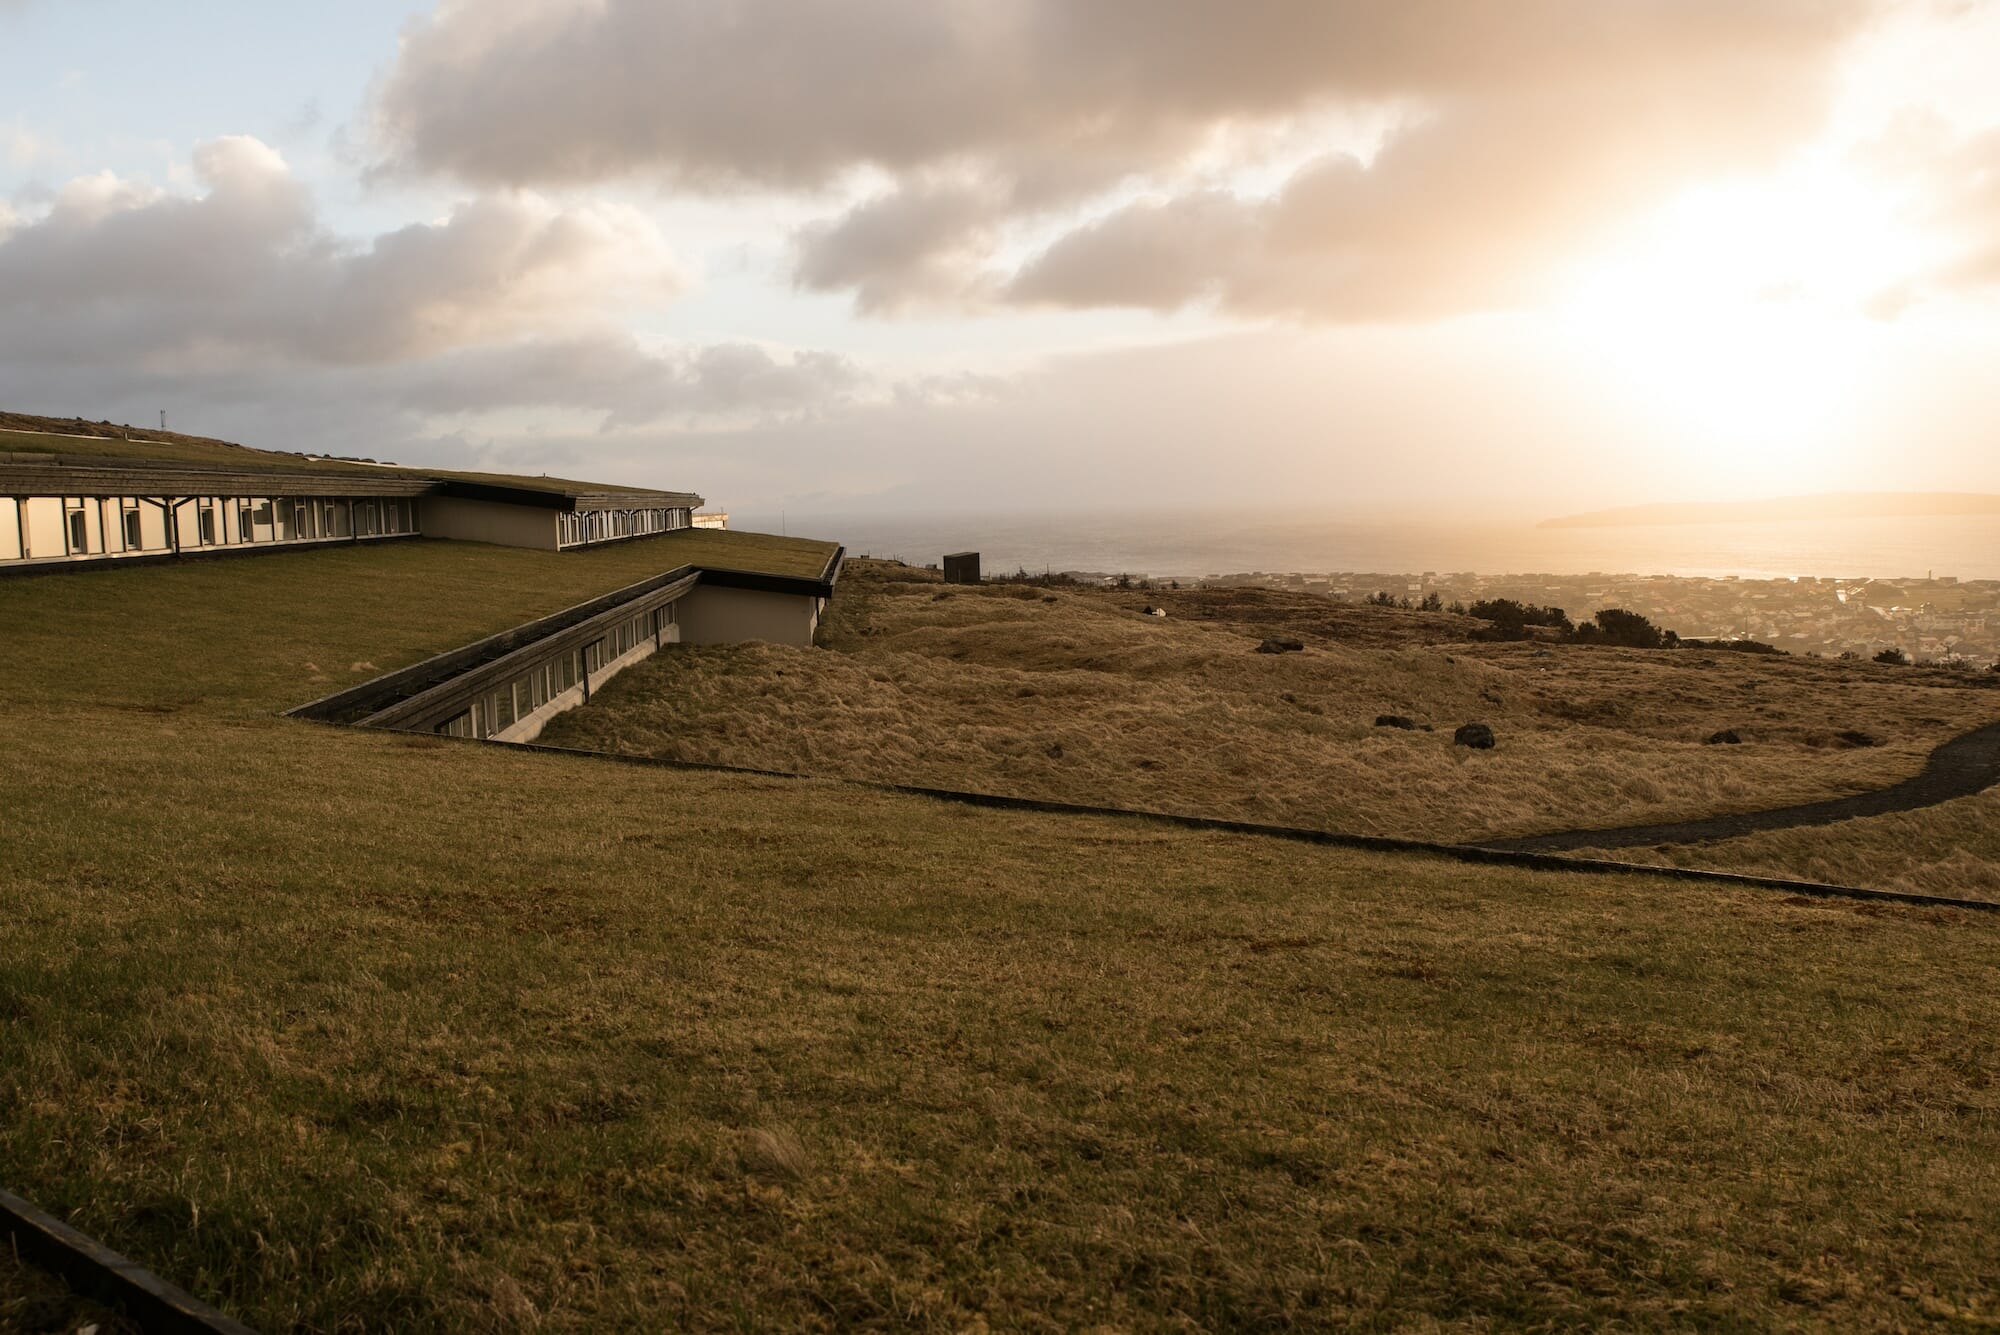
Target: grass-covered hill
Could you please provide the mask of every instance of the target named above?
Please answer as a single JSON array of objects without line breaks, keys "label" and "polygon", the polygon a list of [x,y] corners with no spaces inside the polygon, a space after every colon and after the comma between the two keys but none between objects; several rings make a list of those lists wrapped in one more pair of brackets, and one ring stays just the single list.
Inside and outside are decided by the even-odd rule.
[{"label": "grass-covered hill", "polygon": [[[1988,914],[1833,904],[1647,880],[1499,870],[1100,819],[966,809],[839,784],[663,770],[306,724],[277,716],[288,705],[676,564],[671,537],[570,555],[426,542],[1,580],[0,1181],[254,1325],[270,1330],[963,1329],[1914,1325],[1990,1320],[2000,1266],[2000,1110],[1990,998],[2000,927]],[[1467,654],[1461,692],[1521,700],[1532,668]],[[891,626],[891,593],[859,587],[847,627]],[[33,1295],[0,1265],[0,1325]],[[1415,645],[1403,707],[1434,700]],[[978,610],[924,589],[928,617]],[[1192,613],[1127,630],[1187,632]],[[1495,715],[1504,748],[1529,715]],[[1273,669],[1303,674],[1322,646]]]},{"label": "grass-covered hill", "polygon": [[[0,454],[54,455],[90,461],[116,460],[271,473],[276,487],[286,472],[308,470],[317,474],[347,472],[378,478],[387,473],[400,476],[491,483],[518,488],[560,491],[599,489],[603,484],[539,475],[505,474],[399,466],[363,456],[329,457],[254,447],[209,437],[113,423],[45,417],[0,410]],[[617,491],[645,492],[649,489],[616,487]]]},{"label": "grass-covered hill", "polygon": [[[550,743],[778,769],[1255,819],[1354,832],[1459,840],[1689,818],[1810,801],[1882,786],[1916,773],[1939,742],[2000,718],[1994,677],[1777,656],[1469,641],[1480,624],[1448,615],[1340,605],[1318,596],[1251,589],[1125,591],[1012,584],[942,586],[928,571],[853,560],[815,651],[755,645],[664,654],[611,684],[591,707],[556,721]],[[1500,743],[1488,752],[1452,745],[1457,725],[1488,722]],[[1256,653],[1271,636],[1303,642],[1299,653]],[[1433,731],[1377,727],[1381,715],[1398,715]],[[1741,744],[1706,744],[1727,729]]]}]

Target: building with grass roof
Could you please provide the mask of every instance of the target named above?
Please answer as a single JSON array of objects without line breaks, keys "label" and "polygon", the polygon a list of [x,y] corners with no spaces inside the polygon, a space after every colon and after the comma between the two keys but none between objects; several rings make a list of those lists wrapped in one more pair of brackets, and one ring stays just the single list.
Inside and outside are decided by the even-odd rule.
[{"label": "building with grass roof", "polygon": [[507,741],[532,741],[548,718],[584,701],[610,676],[668,645],[760,641],[809,646],[842,565],[838,544],[694,526],[697,494],[545,477],[428,470],[362,460],[266,451],[191,437],[0,428],[0,574],[29,574],[428,539],[567,553],[650,538],[658,544],[654,573],[637,583],[335,694],[306,711],[327,720]]},{"label": "building with grass roof", "polygon": [[562,551],[689,528],[703,499],[691,493],[536,477],[472,474],[253,450],[220,442],[183,443],[119,437],[0,431],[0,565],[21,566],[244,551],[282,546],[428,536]]}]

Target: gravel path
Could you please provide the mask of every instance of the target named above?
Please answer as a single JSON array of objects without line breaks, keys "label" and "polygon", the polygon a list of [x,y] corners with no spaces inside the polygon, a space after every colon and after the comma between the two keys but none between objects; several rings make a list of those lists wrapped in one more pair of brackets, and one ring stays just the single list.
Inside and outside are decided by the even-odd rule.
[{"label": "gravel path", "polygon": [[1921,774],[1886,788],[1821,802],[1686,821],[1595,830],[1580,830],[1481,842],[1480,847],[1517,851],[1550,852],[1587,848],[1612,848],[1709,842],[1767,830],[1824,825],[1855,818],[1922,808],[1982,791],[2000,781],[2000,724],[1992,724],[1948,741],[1932,752]]}]

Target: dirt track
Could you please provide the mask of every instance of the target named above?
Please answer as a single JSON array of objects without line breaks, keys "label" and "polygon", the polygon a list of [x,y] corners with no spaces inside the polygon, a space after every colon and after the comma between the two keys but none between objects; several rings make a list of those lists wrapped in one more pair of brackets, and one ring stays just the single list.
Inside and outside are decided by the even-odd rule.
[{"label": "dirt track", "polygon": [[1589,848],[1615,848],[1717,841],[1766,830],[1833,824],[1840,821],[1926,807],[1980,792],[2000,781],[2000,724],[1992,724],[1948,741],[1932,752],[1921,774],[1890,787],[1820,802],[1686,821],[1606,829],[1566,831],[1506,840],[1482,841],[1480,846],[1515,851],[1552,852]]}]

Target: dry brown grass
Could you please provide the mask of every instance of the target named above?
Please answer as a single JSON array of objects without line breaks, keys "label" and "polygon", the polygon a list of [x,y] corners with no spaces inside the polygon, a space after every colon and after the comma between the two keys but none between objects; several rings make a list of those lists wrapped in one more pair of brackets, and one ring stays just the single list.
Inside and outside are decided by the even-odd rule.
[{"label": "dry brown grass", "polygon": [[[628,672],[545,734],[555,744],[812,773],[1189,812],[1412,837],[1472,839],[1700,816],[1808,801],[1879,787],[1916,773],[1935,744],[2000,716],[2000,697],[1974,678],[1812,660],[1463,642],[1472,622],[1254,591],[1112,593],[1005,586],[947,588],[900,567],[854,562],[829,615],[820,650],[754,645],[666,653]],[[1470,719],[1492,724],[1499,748],[1480,754],[1450,744],[1453,728]],[[1307,640],[1304,654],[1258,655],[1254,645],[1274,633]],[[1437,731],[1407,732],[1372,726],[1380,713],[1407,715]],[[1747,744],[1709,747],[1702,740],[1722,727],[1739,730]],[[1838,733],[1864,731],[1882,745],[1844,747]],[[1140,614],[1145,603],[1168,608],[1165,620]]]},{"label": "dry brown grass", "polygon": [[1595,855],[1630,861],[1781,876],[1961,898],[2000,901],[2000,789],[1918,810],[1843,821],[1831,826],[1769,831],[1706,844],[1599,852]]}]

